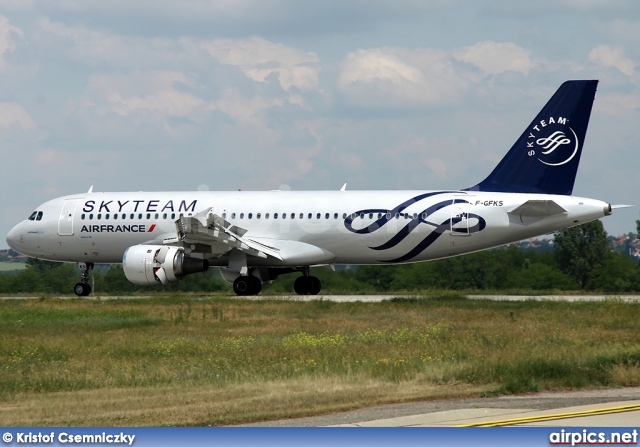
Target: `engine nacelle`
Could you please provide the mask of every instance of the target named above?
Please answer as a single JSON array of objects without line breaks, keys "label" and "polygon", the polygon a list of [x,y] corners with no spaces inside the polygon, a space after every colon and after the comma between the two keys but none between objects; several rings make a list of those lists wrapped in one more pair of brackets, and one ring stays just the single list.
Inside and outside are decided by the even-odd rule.
[{"label": "engine nacelle", "polygon": [[186,275],[207,271],[209,267],[208,261],[188,256],[181,247],[150,245],[135,245],[126,250],[123,257],[123,268],[125,275],[130,282],[141,285],[148,285],[167,284],[177,282]]}]

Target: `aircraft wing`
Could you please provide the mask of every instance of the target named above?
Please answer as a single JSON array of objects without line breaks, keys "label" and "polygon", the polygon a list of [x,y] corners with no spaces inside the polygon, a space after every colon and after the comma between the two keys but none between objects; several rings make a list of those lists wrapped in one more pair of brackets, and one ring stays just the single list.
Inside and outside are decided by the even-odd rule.
[{"label": "aircraft wing", "polygon": [[524,223],[524,218],[542,218],[558,214],[564,213],[568,212],[553,200],[529,200],[513,209],[508,214],[519,217]]},{"label": "aircraft wing", "polygon": [[230,223],[218,215],[212,213],[210,208],[194,216],[180,217],[176,222],[177,238],[170,238],[162,241],[166,244],[178,244],[190,247],[193,251],[206,254],[222,255],[232,249],[236,249],[249,255],[264,258],[272,257],[278,260],[282,260],[279,249],[244,237],[247,231]]}]

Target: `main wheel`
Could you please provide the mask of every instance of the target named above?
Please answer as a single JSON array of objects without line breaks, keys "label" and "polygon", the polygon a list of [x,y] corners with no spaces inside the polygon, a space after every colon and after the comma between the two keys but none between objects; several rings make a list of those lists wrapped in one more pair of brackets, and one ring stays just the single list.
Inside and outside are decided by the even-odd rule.
[{"label": "main wheel", "polygon": [[313,276],[309,276],[308,278],[310,282],[310,286],[309,293],[311,295],[318,295],[321,290],[321,283],[319,279],[317,277]]},{"label": "main wheel", "polygon": [[258,278],[252,275],[250,277],[252,281],[252,295],[256,295],[260,293],[262,286],[262,281]]},{"label": "main wheel", "polygon": [[312,287],[312,283],[310,279],[311,277],[304,276],[300,276],[295,280],[294,284],[294,288],[295,292],[299,295],[309,295],[311,291]]},{"label": "main wheel", "polygon": [[235,293],[239,296],[244,296],[253,294],[253,288],[254,282],[251,277],[247,276],[240,276],[235,279],[233,285],[233,289]]}]

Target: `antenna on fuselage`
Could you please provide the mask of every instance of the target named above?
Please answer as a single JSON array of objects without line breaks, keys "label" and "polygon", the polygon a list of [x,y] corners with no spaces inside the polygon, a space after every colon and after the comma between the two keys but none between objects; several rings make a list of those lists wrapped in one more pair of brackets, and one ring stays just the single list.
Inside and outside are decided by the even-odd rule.
[{"label": "antenna on fuselage", "polygon": [[88,191],[89,194],[93,193],[93,185],[91,185]]}]

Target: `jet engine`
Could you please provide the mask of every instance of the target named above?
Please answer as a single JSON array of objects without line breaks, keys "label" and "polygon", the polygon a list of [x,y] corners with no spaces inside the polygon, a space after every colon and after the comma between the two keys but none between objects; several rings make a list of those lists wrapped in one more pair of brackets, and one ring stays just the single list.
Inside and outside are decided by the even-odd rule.
[{"label": "jet engine", "polygon": [[126,278],[133,283],[141,285],[153,285],[175,283],[187,275],[207,271],[209,267],[209,261],[188,256],[181,247],[150,245],[135,245],[127,249],[123,256],[123,268]]}]

